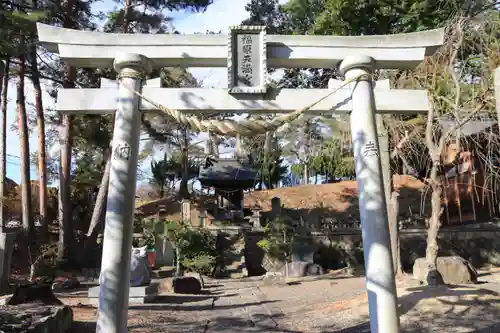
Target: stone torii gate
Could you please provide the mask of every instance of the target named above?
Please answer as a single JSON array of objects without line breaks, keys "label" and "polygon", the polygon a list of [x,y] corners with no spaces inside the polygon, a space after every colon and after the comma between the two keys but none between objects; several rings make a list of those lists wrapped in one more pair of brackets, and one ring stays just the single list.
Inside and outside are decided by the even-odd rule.
[{"label": "stone torii gate", "polygon": [[[39,40],[48,50],[59,54],[64,61],[76,67],[99,68],[113,68],[118,72],[119,88],[83,89],[59,89],[57,109],[62,112],[110,113],[116,111],[111,168],[102,259],[102,276],[97,333],[126,333],[129,281],[129,274],[140,127],[140,112],[174,109],[177,121],[184,121],[187,113],[202,114],[206,112],[273,113],[289,113],[310,105],[306,112],[312,114],[347,112],[351,114],[351,128],[358,188],[370,316],[371,333],[399,333],[397,299],[392,261],[386,208],[374,115],[375,111],[387,113],[422,113],[428,111],[427,91],[405,90],[373,89],[372,74],[375,69],[412,69],[443,44],[444,33],[442,29],[409,34],[355,37],[266,35],[264,27],[241,26],[231,27],[228,36],[216,35],[185,35],[117,34],[70,30],[37,24]],[[201,88],[179,89],[160,88],[154,85],[142,85],[152,68],[170,67],[228,67],[229,89],[209,89]],[[333,68],[338,67],[349,84],[349,89],[340,89],[333,94],[331,89],[271,89],[267,87],[266,68]]]}]

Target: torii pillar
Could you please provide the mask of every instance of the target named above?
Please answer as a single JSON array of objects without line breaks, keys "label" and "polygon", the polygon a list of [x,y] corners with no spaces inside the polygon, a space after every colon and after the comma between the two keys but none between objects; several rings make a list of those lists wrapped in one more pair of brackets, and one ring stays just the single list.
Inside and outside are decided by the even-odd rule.
[{"label": "torii pillar", "polygon": [[125,53],[116,55],[114,67],[118,75],[119,82],[117,104],[112,142],[111,167],[106,210],[101,269],[97,326],[96,333],[127,333],[128,305],[132,240],[139,144],[141,124],[141,115],[139,109],[140,98],[124,86],[125,85],[134,91],[141,91],[147,74],[151,71],[152,65],[148,58],[138,54]]},{"label": "torii pillar", "polygon": [[372,74],[375,67],[375,60],[367,56],[349,56],[340,65],[340,70],[347,80],[359,77],[356,81],[350,84],[352,101],[351,128],[358,195],[362,232],[366,278],[370,317],[370,328],[372,333],[396,333],[400,332],[399,323],[397,296],[391,249],[386,201],[384,192],[382,168],[379,153],[378,135],[376,130],[374,92],[372,85]]}]

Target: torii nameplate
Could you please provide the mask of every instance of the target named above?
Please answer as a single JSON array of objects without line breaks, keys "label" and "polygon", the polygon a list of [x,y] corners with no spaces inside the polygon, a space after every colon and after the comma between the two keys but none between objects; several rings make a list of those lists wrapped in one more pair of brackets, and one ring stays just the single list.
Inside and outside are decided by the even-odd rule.
[{"label": "torii nameplate", "polygon": [[245,26],[243,25],[230,27],[228,45],[228,60],[227,64],[228,72],[228,92],[232,94],[236,93],[253,94],[264,94],[266,91],[267,58],[266,53],[267,49],[266,44],[266,26]]}]

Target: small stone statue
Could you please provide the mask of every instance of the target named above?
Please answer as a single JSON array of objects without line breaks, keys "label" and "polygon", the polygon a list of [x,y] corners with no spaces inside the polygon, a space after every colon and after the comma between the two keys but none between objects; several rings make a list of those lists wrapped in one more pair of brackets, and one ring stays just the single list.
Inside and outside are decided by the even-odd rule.
[{"label": "small stone statue", "polygon": [[[130,273],[130,287],[136,287],[146,285],[150,283],[151,279],[151,272],[147,262],[147,246],[136,248],[132,247]],[[102,271],[99,278],[99,283],[102,284],[102,280],[103,276]]]},{"label": "small stone statue", "polygon": [[147,258],[147,246],[137,248],[132,248],[131,268],[131,272],[130,285],[132,287],[140,286],[149,284],[151,280],[151,274],[150,269],[148,265]]}]

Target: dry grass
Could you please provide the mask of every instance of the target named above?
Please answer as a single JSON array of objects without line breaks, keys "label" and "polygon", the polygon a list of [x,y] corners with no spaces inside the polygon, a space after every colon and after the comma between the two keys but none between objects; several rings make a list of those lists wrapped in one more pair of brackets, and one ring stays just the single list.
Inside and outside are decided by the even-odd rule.
[{"label": "dry grass", "polygon": [[[271,209],[271,199],[274,197],[280,197],[281,203],[285,208],[294,209],[303,209],[310,210],[321,208],[334,212],[345,213],[355,216],[359,214],[357,198],[357,186],[356,181],[343,181],[338,183],[317,185],[309,185],[281,188],[265,191],[255,191],[250,193],[245,196],[245,206],[255,209],[260,209],[266,211]],[[424,193],[425,185],[414,177],[394,175],[394,186],[400,191],[400,215],[408,215],[420,212],[420,205],[421,195]]]},{"label": "dry grass", "polygon": [[[245,194],[245,208],[267,211],[271,209],[271,198],[276,197],[281,197],[281,203],[285,208],[309,210],[322,209],[338,213],[346,213],[356,217],[359,213],[357,198],[357,188],[356,181],[343,181],[339,183],[288,187],[262,191],[253,191]],[[394,175],[394,186],[400,191],[400,215],[406,216],[420,213],[421,196],[425,193],[425,185],[414,177]],[[179,199],[174,197],[169,197],[164,199],[150,201],[138,204],[136,211],[140,216],[156,216],[161,205],[165,210],[161,216],[170,219],[181,220],[181,203]],[[208,196],[204,196],[191,200],[191,215],[193,222],[198,220],[200,206],[212,198]]]}]

